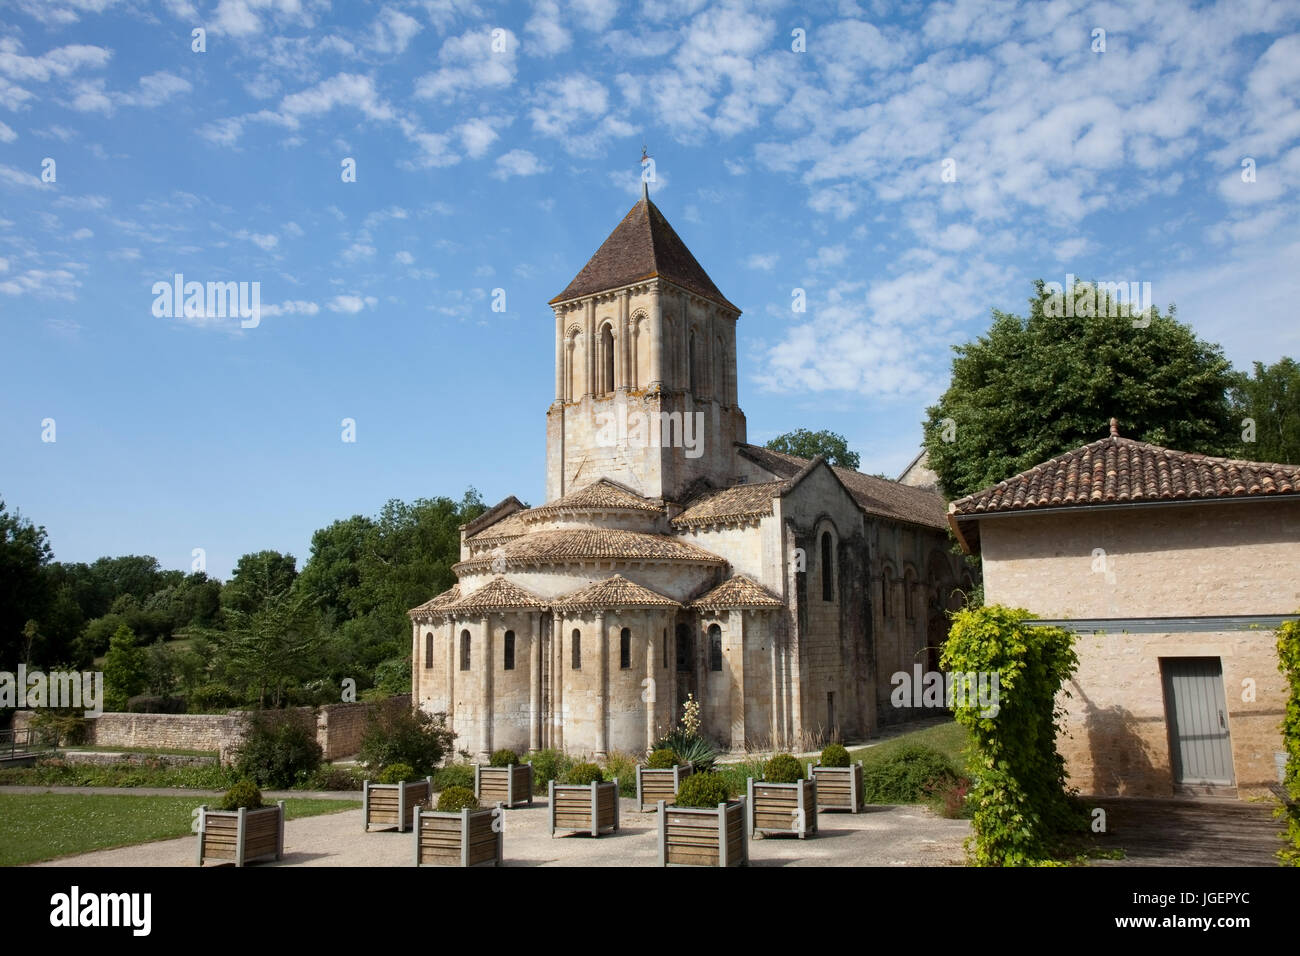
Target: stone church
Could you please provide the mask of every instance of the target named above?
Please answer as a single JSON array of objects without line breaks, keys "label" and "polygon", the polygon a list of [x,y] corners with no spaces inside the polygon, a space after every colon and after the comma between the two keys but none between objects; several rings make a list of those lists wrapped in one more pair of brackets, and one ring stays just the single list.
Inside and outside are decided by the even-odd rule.
[{"label": "stone church", "polygon": [[810,748],[826,740],[867,738],[880,724],[925,715],[890,705],[891,673],[937,668],[937,650],[946,636],[946,609],[961,603],[962,565],[948,537],[945,501],[935,492],[749,445],[737,390],[737,306],[722,294],[643,189],[643,195],[567,287],[549,303],[554,313],[555,393],[547,411],[546,503],[530,508],[511,496],[462,528],[456,586],[412,610],[413,701],[426,711],[445,714],[462,747],[484,757],[494,749],[560,748],[575,753],[643,752],[676,724],[688,693],[700,702],[703,731],[726,749]]}]

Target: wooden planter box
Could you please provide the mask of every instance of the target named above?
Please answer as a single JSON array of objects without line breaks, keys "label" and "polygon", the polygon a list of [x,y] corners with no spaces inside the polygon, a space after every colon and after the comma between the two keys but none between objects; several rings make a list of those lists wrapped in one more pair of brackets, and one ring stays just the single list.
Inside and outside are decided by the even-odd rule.
[{"label": "wooden planter box", "polygon": [[619,785],[616,781],[595,783],[588,785],[558,785],[552,780],[548,788],[551,837],[558,830],[589,832],[591,836],[598,837],[603,829],[610,828],[617,832],[619,825]]},{"label": "wooden planter box", "polygon": [[809,776],[816,782],[817,808],[822,809],[843,809],[855,813],[862,809],[864,802],[863,771],[862,761],[860,760],[847,768],[833,768],[808,764]]},{"label": "wooden planter box", "polygon": [[501,819],[503,808],[499,803],[495,808],[472,810],[465,808],[458,812],[441,812],[418,809],[414,817],[415,866],[435,865],[468,867],[486,865],[499,866],[502,860],[503,838]]},{"label": "wooden planter box", "polygon": [[681,781],[692,774],[694,768],[689,764],[662,769],[653,769],[637,766],[637,801],[640,812],[652,812],[657,810],[658,803],[662,801],[670,805],[674,804]]},{"label": "wooden planter box", "polygon": [[507,767],[489,767],[475,766],[475,794],[481,803],[500,803],[509,808],[527,805],[531,806],[533,802],[533,769],[531,763],[520,765],[511,765]]},{"label": "wooden planter box", "polygon": [[275,806],[233,811],[212,810],[205,805],[199,806],[198,823],[198,847],[197,862],[200,867],[208,860],[227,861],[241,867],[248,863],[270,859],[279,860],[283,857],[284,837],[284,801],[278,801]]},{"label": "wooden planter box", "polygon": [[661,801],[658,807],[659,819],[659,857],[661,866],[672,864],[726,867],[747,865],[749,861],[746,825],[746,799],[742,798],[711,808],[688,808],[669,806]]},{"label": "wooden planter box", "polygon": [[811,778],[793,783],[777,783],[749,779],[747,785],[748,830],[750,834],[797,834],[800,840],[817,833],[817,782]]},{"label": "wooden planter box", "polygon": [[412,827],[415,810],[421,803],[426,803],[432,799],[432,778],[427,776],[424,780],[410,781],[399,784],[379,784],[366,781],[363,788],[364,828],[368,833],[370,826],[396,827],[398,832],[404,832]]}]

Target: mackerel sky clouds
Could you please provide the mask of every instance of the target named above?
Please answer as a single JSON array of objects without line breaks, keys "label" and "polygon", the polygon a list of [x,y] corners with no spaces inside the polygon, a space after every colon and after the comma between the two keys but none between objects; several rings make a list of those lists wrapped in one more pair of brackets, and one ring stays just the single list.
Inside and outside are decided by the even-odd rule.
[{"label": "mackerel sky clouds", "polygon": [[[459,496],[472,483],[490,504],[510,493],[537,505],[543,498],[544,412],[553,395],[553,319],[545,302],[565,286],[638,197],[642,142],[656,161],[652,197],[726,296],[745,311],[739,323],[740,398],[755,443],[800,426],[845,433],[867,471],[896,474],[918,450],[923,409],[945,388],[952,346],[984,332],[992,308],[1023,312],[1034,278],[1150,282],[1155,297],[1241,366],[1299,353],[1300,7],[1293,3],[712,3],[670,0],[509,3],[270,0],[10,0],[0,13],[0,497],[48,529],[58,559],[145,552],[182,569],[199,546],[222,577],[242,552],[276,547],[305,559],[311,530],[396,497]],[[152,286],[185,279],[260,283],[261,319],[156,317]],[[806,290],[807,312],[792,312],[792,290]],[[343,418],[355,420],[356,442],[341,441]],[[42,442],[43,420],[54,419],[58,440]]]}]

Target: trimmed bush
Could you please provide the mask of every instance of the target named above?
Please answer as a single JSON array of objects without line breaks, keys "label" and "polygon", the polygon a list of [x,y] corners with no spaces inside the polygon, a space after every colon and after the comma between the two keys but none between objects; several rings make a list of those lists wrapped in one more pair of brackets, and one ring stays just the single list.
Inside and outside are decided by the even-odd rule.
[{"label": "trimmed bush", "polygon": [[768,782],[789,784],[799,782],[803,777],[804,770],[798,759],[790,754],[782,753],[774,755],[764,766],[763,779]]},{"label": "trimmed bush", "polygon": [[282,714],[255,712],[251,717],[246,736],[236,753],[235,765],[240,774],[253,780],[260,786],[283,789],[309,781],[319,768],[323,758],[323,752],[316,740],[314,729],[310,729]]},{"label": "trimmed bush", "polygon": [[384,767],[397,763],[408,764],[420,776],[432,773],[448,751],[455,736],[445,725],[445,715],[431,715],[421,710],[383,708],[372,714],[363,737],[359,758],[367,767]]},{"label": "trimmed bush", "polygon": [[646,766],[650,769],[671,769],[677,765],[677,758],[675,753],[671,749],[665,748],[660,748],[651,752],[647,760]]},{"label": "trimmed bush", "polygon": [[603,782],[604,776],[602,769],[595,763],[586,762],[576,764],[569,769],[564,778],[564,783],[576,785],[588,785],[593,782]]},{"label": "trimmed bush", "polygon": [[535,753],[532,758],[535,791],[545,791],[547,784],[553,780],[560,782],[564,781],[565,776],[573,764],[572,758],[561,752],[553,749],[545,749]]},{"label": "trimmed bush", "polygon": [[434,773],[434,789],[440,791],[455,787],[462,787],[473,791],[475,776],[475,769],[473,765],[465,763],[454,763],[442,768]]},{"label": "trimmed bush", "polygon": [[636,771],[637,763],[634,757],[622,751],[612,751],[607,756],[604,769],[604,778],[608,781],[619,780],[620,795],[634,797],[636,794]]},{"label": "trimmed bush", "polygon": [[468,788],[452,786],[443,791],[439,796],[436,808],[438,812],[459,812],[466,807],[472,810],[479,810],[479,803],[472,790]]},{"label": "trimmed bush", "polygon": [[515,751],[508,749],[500,749],[493,752],[490,757],[489,766],[495,768],[504,768],[513,765],[517,765],[521,763],[519,756]]},{"label": "trimmed bush", "polygon": [[899,748],[864,772],[865,802],[879,804],[921,802],[933,793],[957,783],[958,775],[945,755],[933,749],[918,745],[908,745]]},{"label": "trimmed bush", "polygon": [[416,778],[417,774],[410,765],[398,763],[388,766],[379,774],[377,782],[381,784],[399,784]]},{"label": "trimmed bush", "polygon": [[850,766],[850,754],[842,744],[836,743],[830,743],[822,752],[819,765],[830,768],[845,768]]},{"label": "trimmed bush", "polygon": [[234,811],[242,808],[251,809],[256,809],[263,806],[262,795],[256,784],[251,780],[245,779],[234,784],[223,796],[219,809],[227,811]]},{"label": "trimmed bush", "polygon": [[730,800],[730,794],[726,782],[717,774],[711,772],[707,773],[692,774],[680,783],[675,804],[680,807],[699,808],[715,808],[720,804]]}]

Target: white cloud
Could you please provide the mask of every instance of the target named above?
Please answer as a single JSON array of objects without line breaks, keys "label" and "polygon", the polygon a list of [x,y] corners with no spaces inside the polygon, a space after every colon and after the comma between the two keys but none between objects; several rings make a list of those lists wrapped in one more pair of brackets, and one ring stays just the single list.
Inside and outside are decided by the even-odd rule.
[{"label": "white cloud", "polygon": [[17,134],[9,126],[2,122],[0,122],[0,142],[14,142],[17,138]]},{"label": "white cloud", "polygon": [[346,295],[338,295],[327,306],[331,311],[348,314],[356,314],[367,308],[374,308],[378,301],[374,296]]},{"label": "white cloud", "polygon": [[112,56],[112,50],[97,46],[77,44],[56,48],[36,57],[24,55],[18,52],[22,47],[15,38],[7,37],[0,40],[0,73],[18,81],[46,82],[53,78],[64,78],[82,70],[99,68],[107,64]]},{"label": "white cloud", "polygon": [[65,269],[53,270],[29,270],[8,280],[0,281],[0,294],[17,296],[29,295],[41,298],[72,300],[76,298],[75,291],[81,284],[72,271]]},{"label": "white cloud", "polygon": [[372,26],[372,35],[369,45],[372,50],[384,54],[400,54],[404,52],[410,41],[422,28],[417,20],[393,7],[386,6],[380,12]]},{"label": "white cloud", "polygon": [[536,98],[539,104],[529,112],[534,129],[541,134],[563,138],[567,137],[573,124],[600,118],[608,108],[608,91],[601,83],[584,74],[571,74],[559,79],[546,82],[537,87]]},{"label": "white cloud", "polygon": [[285,315],[316,315],[320,310],[320,306],[315,302],[299,300],[287,300],[278,304],[269,304],[261,306],[260,312],[263,317],[273,317]]},{"label": "white cloud", "polygon": [[256,245],[261,249],[268,252],[276,248],[278,244],[278,237],[273,234],[265,234],[253,233],[247,230],[240,230],[233,236],[237,239],[249,241]]},{"label": "white cloud", "polygon": [[94,234],[91,229],[82,227],[71,234],[71,238],[75,240],[83,240],[92,238]]},{"label": "white cloud", "polygon": [[807,265],[810,269],[819,270],[830,268],[841,265],[848,257],[848,247],[843,244],[835,244],[837,245],[819,248],[815,256],[807,260]]},{"label": "white cloud", "polygon": [[419,99],[448,99],[471,90],[502,88],[512,85],[516,74],[515,58],[520,43],[511,31],[501,28],[498,40],[493,40],[493,29],[477,28],[459,36],[450,38],[444,42],[439,53],[440,69],[417,78],[414,94]]},{"label": "white cloud", "polygon": [[288,221],[281,226],[281,231],[293,238],[301,238],[305,233],[302,227],[298,225],[295,221]]},{"label": "white cloud", "polygon": [[529,53],[551,56],[568,50],[572,44],[571,36],[560,23],[559,5],[553,0],[537,0],[534,7],[534,13],[524,28],[530,39],[524,50]]},{"label": "white cloud", "polygon": [[745,263],[748,268],[766,271],[771,271],[775,266],[779,259],[779,254],[774,253],[768,254],[758,254],[756,253],[749,256]]},{"label": "white cloud", "polygon": [[392,107],[379,96],[372,77],[356,74],[340,73],[305,90],[287,96],[280,102],[280,113],[284,116],[296,120],[301,117],[326,113],[338,107],[348,107],[358,110],[371,119],[378,120],[392,120],[395,115]]},{"label": "white cloud", "polygon": [[372,245],[368,243],[359,241],[352,244],[342,252],[341,256],[347,263],[354,263],[359,260],[372,258],[376,253],[376,248]]},{"label": "white cloud", "polygon": [[545,172],[550,169],[532,153],[526,150],[515,149],[497,158],[496,163],[496,168],[492,174],[496,178],[505,180],[512,176],[527,176]]},{"label": "white cloud", "polygon": [[32,174],[0,163],[0,183],[8,183],[19,186],[41,189],[53,189],[52,185],[44,182],[39,178]]},{"label": "white cloud", "polygon": [[472,158],[478,158],[484,155],[492,144],[499,138],[497,133],[485,119],[472,119],[458,126],[456,131],[460,137],[466,154]]},{"label": "white cloud", "polygon": [[397,252],[394,257],[395,261],[403,265],[411,265],[414,261],[414,256],[408,251],[403,250]]}]

